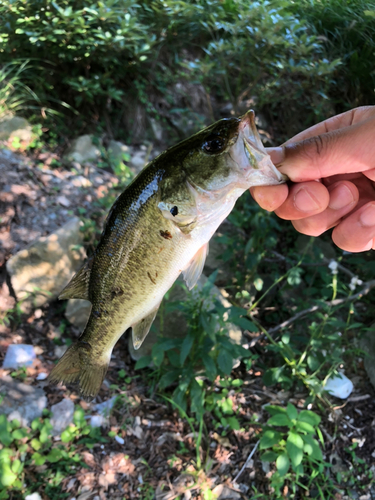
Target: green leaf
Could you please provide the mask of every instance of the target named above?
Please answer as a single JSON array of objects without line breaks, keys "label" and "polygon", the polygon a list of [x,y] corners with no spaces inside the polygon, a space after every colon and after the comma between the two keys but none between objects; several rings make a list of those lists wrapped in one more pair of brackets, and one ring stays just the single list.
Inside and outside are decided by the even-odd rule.
[{"label": "green leaf", "polygon": [[282,407],[274,405],[268,405],[264,407],[265,410],[272,415],[285,414],[286,414],[286,409]]},{"label": "green leaf", "polygon": [[164,389],[169,386],[178,379],[180,372],[180,370],[171,370],[162,376],[159,381],[159,387],[160,389]]},{"label": "green leaf", "polygon": [[190,352],[194,342],[194,337],[192,334],[188,334],[185,338],[182,344],[180,354],[180,363],[182,367],[186,359]]},{"label": "green leaf", "polygon": [[276,467],[280,475],[280,476],[284,476],[288,471],[290,466],[290,461],[288,456],[286,453],[282,453],[284,454],[279,455],[276,461]]},{"label": "green leaf", "polygon": [[32,447],[35,451],[38,451],[42,446],[39,440],[35,438],[33,438],[30,443]]},{"label": "green leaf", "polygon": [[5,464],[3,463],[1,468],[0,471],[0,483],[5,487],[11,486],[16,480],[17,478],[16,474],[13,473],[9,465],[10,464]]},{"label": "green leaf", "polygon": [[224,374],[228,375],[231,373],[232,369],[232,363],[233,359],[226,349],[222,348],[220,351],[217,358],[218,367]]},{"label": "green leaf", "polygon": [[291,426],[291,422],[290,419],[287,414],[278,414],[273,416],[267,421],[267,425],[282,426]]},{"label": "green leaf", "polygon": [[237,418],[233,416],[228,416],[230,417],[226,417],[227,423],[228,421],[229,427],[233,430],[240,430],[240,424]]},{"label": "green leaf", "polygon": [[61,450],[57,448],[53,448],[50,453],[46,456],[46,460],[52,463],[55,463],[59,461],[62,457],[62,450]]},{"label": "green leaf", "polygon": [[19,459],[15,459],[12,463],[12,464],[11,468],[13,473],[17,474],[21,472],[23,467],[22,463]]},{"label": "green leaf", "polygon": [[259,444],[260,449],[266,449],[271,447],[280,442],[282,438],[282,434],[279,432],[270,429],[265,431],[260,440],[260,446]]},{"label": "green leaf", "polygon": [[288,403],[286,411],[288,416],[291,420],[296,419],[297,419],[298,415],[298,411],[295,407],[295,406],[290,403]]},{"label": "green leaf", "polygon": [[268,451],[264,453],[260,456],[261,461],[268,462],[272,462],[276,460],[279,455],[275,452],[271,451]]},{"label": "green leaf", "polygon": [[152,360],[151,356],[143,356],[136,362],[135,366],[135,370],[142,369],[149,366]]},{"label": "green leaf", "polygon": [[61,441],[65,443],[67,443],[74,440],[75,436],[75,432],[73,431],[71,427],[66,428],[61,434]]},{"label": "green leaf", "polygon": [[287,452],[290,459],[292,463],[293,467],[297,467],[301,462],[303,457],[303,453],[304,443],[302,437],[298,434],[292,431],[290,431],[287,438],[286,447]]},{"label": "green leaf", "polygon": [[34,460],[36,466],[39,466],[44,464],[46,460],[46,458],[37,452],[35,452],[32,456],[31,458]]},{"label": "green leaf", "polygon": [[315,432],[315,431],[314,427],[310,424],[306,422],[302,421],[297,421],[295,428],[299,431],[304,432],[306,432],[310,434],[314,434]]},{"label": "green leaf", "polygon": [[310,435],[304,435],[306,436],[302,436],[302,438],[305,444],[304,445],[304,452],[308,455],[313,459],[319,462],[323,461],[323,455],[318,443],[316,439],[315,439]]},{"label": "green leaf", "polygon": [[315,412],[308,410],[302,410],[299,414],[297,418],[298,421],[302,421],[307,423],[314,427],[316,427],[320,424],[321,420],[320,416],[318,416]]},{"label": "green leaf", "polygon": [[164,350],[160,350],[157,344],[155,344],[152,349],[152,360],[155,365],[155,366],[159,367],[162,363],[163,362],[165,353]]},{"label": "green leaf", "polygon": [[207,377],[212,381],[216,378],[217,374],[216,364],[215,363],[212,357],[208,354],[203,354],[202,356],[202,360],[205,368],[206,374]]}]

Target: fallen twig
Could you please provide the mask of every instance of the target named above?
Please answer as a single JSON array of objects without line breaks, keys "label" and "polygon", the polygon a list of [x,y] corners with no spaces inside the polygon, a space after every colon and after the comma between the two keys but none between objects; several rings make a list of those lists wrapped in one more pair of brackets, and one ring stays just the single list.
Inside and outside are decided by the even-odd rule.
[{"label": "fallen twig", "polygon": [[301,317],[305,315],[322,309],[328,306],[328,307],[337,306],[348,302],[357,300],[363,296],[368,294],[371,289],[375,287],[375,280],[371,280],[364,283],[362,289],[357,293],[344,298],[327,301],[322,303],[303,310],[299,312],[287,320],[272,328],[267,331],[271,335],[279,330],[288,326],[295,321]]},{"label": "fallen twig", "polygon": [[233,481],[233,483],[237,483],[237,481],[241,475],[244,471],[248,464],[252,458],[258,446],[260,441],[258,440],[251,452],[242,468]]}]

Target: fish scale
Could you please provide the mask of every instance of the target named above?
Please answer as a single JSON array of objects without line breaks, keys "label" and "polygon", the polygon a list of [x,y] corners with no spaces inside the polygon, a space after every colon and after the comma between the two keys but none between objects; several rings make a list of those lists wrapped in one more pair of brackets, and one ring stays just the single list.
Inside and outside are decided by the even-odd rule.
[{"label": "fish scale", "polygon": [[264,149],[256,130],[253,111],[249,111],[242,117],[221,120],[161,154],[140,173],[117,199],[110,211],[98,245],[93,255],[62,292],[60,298],[84,298],[92,303],[92,310],[86,326],[78,341],[69,348],[49,375],[52,382],[78,382],[82,396],[92,398],[98,393],[108,367],[113,347],[124,332],[132,326],[134,348],[139,348],[148,333],[164,295],[182,272],[189,288],[193,287],[201,274],[208,249],[208,243],[217,228],[232,209],[237,198],[250,186],[276,184],[285,180],[273,165]]}]

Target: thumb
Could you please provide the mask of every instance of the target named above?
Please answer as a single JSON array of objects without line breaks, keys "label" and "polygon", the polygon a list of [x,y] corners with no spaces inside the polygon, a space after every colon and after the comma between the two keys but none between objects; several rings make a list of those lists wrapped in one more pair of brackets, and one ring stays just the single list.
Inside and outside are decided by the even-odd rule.
[{"label": "thumb", "polygon": [[278,160],[280,172],[286,175],[294,182],[299,182],[323,178],[338,174],[361,172],[375,168],[375,119],[373,118],[364,122],[340,129],[325,133],[294,143],[289,142],[275,151],[270,151],[271,157]]}]

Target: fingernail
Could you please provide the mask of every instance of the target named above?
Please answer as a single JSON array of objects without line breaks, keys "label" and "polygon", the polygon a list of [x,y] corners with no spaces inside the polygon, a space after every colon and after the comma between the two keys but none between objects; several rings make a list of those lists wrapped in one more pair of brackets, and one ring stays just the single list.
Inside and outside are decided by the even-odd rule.
[{"label": "fingernail", "polygon": [[365,210],[360,214],[359,219],[360,224],[364,227],[370,227],[375,226],[375,204],[371,202],[371,204],[367,206]]},{"label": "fingernail", "polygon": [[336,187],[330,192],[330,197],[329,208],[335,210],[339,210],[353,203],[354,199],[352,193],[348,187],[344,184]]},{"label": "fingernail", "polygon": [[274,165],[278,165],[282,163],[285,159],[285,155],[284,148],[280,147],[276,147],[274,148],[266,148],[267,153],[271,156],[271,159],[274,164]]},{"label": "fingernail", "polygon": [[294,204],[297,209],[303,212],[309,212],[318,210],[321,208],[315,197],[312,196],[307,189],[302,188],[294,195]]}]

